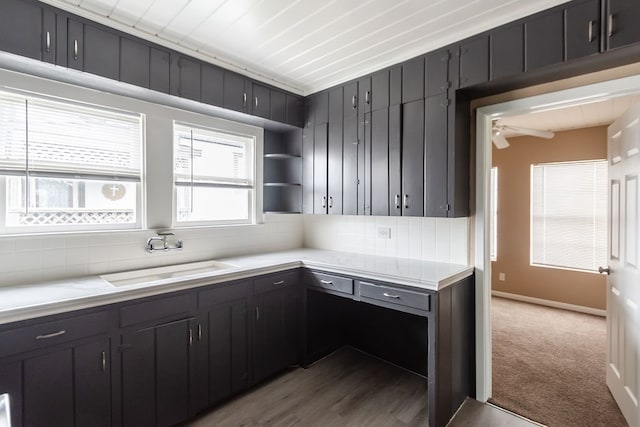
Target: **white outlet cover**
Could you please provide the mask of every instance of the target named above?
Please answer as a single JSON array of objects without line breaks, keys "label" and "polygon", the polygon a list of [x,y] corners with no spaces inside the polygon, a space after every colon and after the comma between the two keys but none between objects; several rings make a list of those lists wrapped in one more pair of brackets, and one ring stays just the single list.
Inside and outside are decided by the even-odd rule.
[{"label": "white outlet cover", "polygon": [[499,273],[499,281],[505,281],[505,273]]},{"label": "white outlet cover", "polygon": [[391,238],[391,228],[387,227],[378,227],[377,230],[377,236],[378,238],[389,239]]}]

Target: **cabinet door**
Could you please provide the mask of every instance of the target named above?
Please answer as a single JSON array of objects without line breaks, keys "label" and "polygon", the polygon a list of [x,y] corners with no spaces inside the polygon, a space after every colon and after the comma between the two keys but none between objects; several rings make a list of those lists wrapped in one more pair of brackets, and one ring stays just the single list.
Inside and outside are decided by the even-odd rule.
[{"label": "cabinet door", "polygon": [[253,98],[251,108],[251,114],[261,117],[266,118],[270,118],[270,89],[264,86],[257,84],[253,84]]},{"label": "cabinet door", "polygon": [[270,119],[279,122],[286,123],[287,119],[287,98],[286,94],[277,90],[271,90],[270,97]]},{"label": "cabinet door", "polygon": [[245,89],[245,78],[235,73],[224,71],[224,108],[242,112],[246,110],[247,103],[250,99],[246,90]]},{"label": "cabinet door", "polygon": [[390,73],[389,70],[383,70],[372,75],[371,79],[370,108],[372,112],[382,108],[387,108],[389,105],[389,77]]},{"label": "cabinet door", "polygon": [[389,73],[389,104],[390,106],[402,104],[402,67],[400,66],[392,67]]},{"label": "cabinet door", "polygon": [[208,64],[202,64],[201,98],[203,103],[216,106],[223,106],[224,77],[224,73],[222,69]]},{"label": "cabinet door", "polygon": [[23,425],[22,420],[22,398],[23,394],[22,389],[22,363],[19,361],[8,363],[4,361],[0,361],[0,395],[7,393],[9,396],[9,400],[11,416],[11,425],[19,426]]},{"label": "cabinet door", "polygon": [[640,42],[640,27],[638,23],[640,20],[640,2],[633,0],[608,0],[606,34],[607,32],[607,48],[612,49]]},{"label": "cabinet door", "polygon": [[68,57],[68,21],[67,17],[59,13],[56,13],[56,25],[55,32],[56,30],[55,45],[55,64],[63,67],[67,67]]},{"label": "cabinet door", "polygon": [[117,34],[89,25],[84,25],[84,45],[83,49],[84,57],[84,71],[93,74],[115,80],[119,80],[120,62],[120,38]]},{"label": "cabinet door", "polygon": [[155,373],[155,330],[150,328],[122,336],[121,352],[122,386],[121,394],[122,406],[122,425],[135,427],[140,426],[154,426],[156,422],[155,393],[156,382]]},{"label": "cabinet door", "polygon": [[582,2],[568,7],[565,11],[566,41],[566,56],[568,60],[596,54],[600,52],[600,0],[591,0],[586,2]]},{"label": "cabinet door", "polygon": [[342,211],[344,215],[356,215],[358,212],[359,199],[358,158],[358,147],[359,145],[357,131],[358,123],[357,116],[352,114],[343,118],[343,162],[342,166],[343,180],[343,207]]},{"label": "cabinet door", "polygon": [[73,352],[75,408],[75,426],[111,426],[111,370],[110,341],[106,339],[94,342],[74,347]]},{"label": "cabinet door", "polygon": [[489,39],[487,35],[483,35],[466,41],[460,44],[460,63],[459,87],[463,88],[483,83],[489,81]]},{"label": "cabinet door", "polygon": [[379,216],[389,216],[389,108],[383,108],[375,111],[371,113],[371,161],[370,174],[368,174],[371,178],[371,214]]},{"label": "cabinet door", "polygon": [[359,114],[363,115],[371,111],[371,86],[372,84],[370,75],[358,80],[358,104]]},{"label": "cabinet door", "polygon": [[517,75],[524,72],[524,26],[522,23],[503,27],[491,32],[490,37],[490,42],[491,46],[490,53],[491,80]]},{"label": "cabinet door", "polygon": [[448,110],[448,102],[446,94],[426,98],[425,103],[425,186],[426,208],[425,215],[431,217],[447,217],[447,186],[448,140],[447,124]]},{"label": "cabinet door", "polygon": [[286,94],[286,123],[299,127],[304,127],[304,103],[303,98],[294,95]]},{"label": "cabinet door", "polygon": [[[56,48],[57,38],[56,23],[57,21],[56,14],[53,10],[46,8],[42,10],[42,60],[49,63],[56,64]],[[2,40],[4,36],[0,35],[0,40]]]},{"label": "cabinet door", "polygon": [[28,426],[45,426],[49,425],[64,426],[74,426],[73,358],[72,349],[68,348],[28,359],[23,362],[23,398],[24,424]]},{"label": "cabinet door", "polygon": [[149,46],[139,41],[122,37],[120,43],[120,81],[148,89],[150,85],[150,50]]},{"label": "cabinet door", "polygon": [[425,68],[425,59],[421,57],[402,64],[402,102],[406,103],[424,98]]},{"label": "cabinet door", "polygon": [[389,201],[389,214],[392,216],[398,216],[402,214],[402,203],[401,199],[402,193],[402,177],[401,160],[402,154],[401,145],[402,105],[392,105],[389,109]]},{"label": "cabinet door", "polygon": [[182,56],[178,59],[179,81],[178,95],[183,98],[199,101],[201,100],[201,62]]},{"label": "cabinet door", "polygon": [[408,216],[423,216],[424,212],[424,120],[424,100],[420,99],[409,103],[403,104],[402,130],[402,204],[403,215]]},{"label": "cabinet door", "polygon": [[446,93],[450,85],[449,74],[449,62],[451,55],[448,49],[444,49],[428,54],[425,59],[426,68],[425,77],[425,96],[430,96],[442,93]]},{"label": "cabinet door", "polygon": [[67,23],[67,67],[82,71],[84,62],[84,25],[77,21],[68,18]]},{"label": "cabinet door", "polygon": [[210,403],[216,403],[235,393],[244,389],[249,385],[248,333],[248,303],[244,299],[225,305],[219,306],[209,312],[209,395]]},{"label": "cabinet door", "polygon": [[149,68],[150,72],[150,81],[149,88],[152,90],[167,94],[170,93],[170,56],[169,52],[151,47],[150,54],[150,64]]},{"label": "cabinet door", "polygon": [[304,128],[302,134],[302,189],[303,193],[302,208],[303,213],[308,214],[313,214],[314,188],[314,129],[313,122],[311,119],[311,123]]},{"label": "cabinet door", "polygon": [[327,174],[328,162],[327,153],[328,147],[328,124],[326,123],[316,124],[314,128],[314,140],[313,163],[314,179],[313,214],[327,214],[327,185],[328,173]]},{"label": "cabinet door", "polygon": [[327,192],[328,199],[327,203],[328,213],[336,215],[342,214],[343,189],[343,116],[342,108],[343,100],[343,90],[341,86],[330,91],[329,96],[329,122],[328,137],[327,172],[328,185]]},{"label": "cabinet door", "polygon": [[343,86],[344,95],[343,106],[343,112],[345,117],[351,116],[357,114],[358,106],[358,85],[356,81],[347,85]]},{"label": "cabinet door", "polygon": [[35,59],[41,59],[41,38],[42,26],[41,9],[37,4],[20,0],[2,0],[0,3],[0,50],[24,56]]},{"label": "cabinet door", "polygon": [[563,16],[562,11],[553,11],[555,12],[535,15],[525,23],[526,57],[526,71],[532,71],[547,66],[562,62],[564,58],[564,39]]},{"label": "cabinet door", "polygon": [[190,338],[191,346],[190,350],[189,371],[189,416],[192,417],[205,409],[210,404],[209,395],[209,349],[208,318],[207,313],[201,313],[194,319],[189,322]]}]

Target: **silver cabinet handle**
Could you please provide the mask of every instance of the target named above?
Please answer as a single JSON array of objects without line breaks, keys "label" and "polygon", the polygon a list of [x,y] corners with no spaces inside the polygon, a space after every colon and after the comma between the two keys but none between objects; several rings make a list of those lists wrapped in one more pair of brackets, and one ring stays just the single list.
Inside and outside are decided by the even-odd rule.
[{"label": "silver cabinet handle", "polygon": [[322,207],[324,210],[327,206],[327,198],[326,196],[322,196]]},{"label": "silver cabinet handle", "polygon": [[400,203],[400,195],[398,194],[396,194],[394,199],[395,201],[396,210],[401,208]]},{"label": "silver cabinet handle", "polygon": [[404,196],[404,207],[405,209],[409,208],[409,196],[410,195],[406,194]]},{"label": "silver cabinet handle", "polygon": [[247,95],[245,91],[243,94],[243,106],[246,106],[247,99]]},{"label": "silver cabinet handle", "polygon": [[256,306],[255,311],[256,316],[256,320],[259,320],[260,317],[259,308],[260,307]]},{"label": "silver cabinet handle", "polygon": [[591,19],[588,23],[588,41],[590,44],[593,40],[593,29],[594,21],[592,20]]},{"label": "silver cabinet handle", "polygon": [[255,101],[254,105],[255,103],[255,108],[259,107],[258,106],[258,98],[259,97],[255,96]]},{"label": "silver cabinet handle", "polygon": [[46,51],[47,53],[50,52],[51,42],[50,32],[48,30],[46,33]]},{"label": "silver cabinet handle", "polygon": [[613,14],[609,14],[608,17],[608,37],[612,37],[613,33],[613,29],[614,19]]},{"label": "silver cabinet handle", "polygon": [[333,197],[331,196],[329,196],[329,208],[332,208],[333,206]]},{"label": "silver cabinet handle", "polygon": [[59,331],[54,333],[42,335],[38,335],[36,338],[38,340],[51,338],[59,336],[66,334],[66,330],[61,330]]},{"label": "silver cabinet handle", "polygon": [[390,294],[385,292],[384,294],[383,292],[383,296],[390,298],[396,299],[400,299],[400,296],[398,295]]},{"label": "silver cabinet handle", "polygon": [[106,370],[106,353],[107,352],[103,351],[101,353],[101,367],[103,372],[107,371]]},{"label": "silver cabinet handle", "polygon": [[370,104],[370,91],[366,91],[365,96],[365,100],[366,104]]},{"label": "silver cabinet handle", "polygon": [[188,345],[191,347],[193,343],[193,332],[191,328],[189,328],[188,333]]},{"label": "silver cabinet handle", "polygon": [[74,40],[74,60],[77,60],[78,58],[78,40]]},{"label": "silver cabinet handle", "polygon": [[356,103],[357,98],[354,94],[354,96],[352,96],[352,108],[355,109],[357,108],[357,104]]},{"label": "silver cabinet handle", "polygon": [[197,327],[197,332],[198,342],[200,342],[202,337],[202,329],[201,324],[198,324]]},{"label": "silver cabinet handle", "polygon": [[325,280],[321,280],[319,281],[323,284],[329,285],[333,285],[333,283],[334,282]]},{"label": "silver cabinet handle", "polygon": [[281,281],[273,282],[273,285],[277,286],[280,285],[282,285],[286,282],[283,280],[279,280]]}]

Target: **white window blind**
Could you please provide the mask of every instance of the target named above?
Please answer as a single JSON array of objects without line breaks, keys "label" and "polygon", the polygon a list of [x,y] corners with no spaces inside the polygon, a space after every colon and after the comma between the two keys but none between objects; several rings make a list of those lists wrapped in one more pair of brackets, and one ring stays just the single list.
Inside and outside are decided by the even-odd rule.
[{"label": "white window blind", "polygon": [[592,161],[540,164],[532,166],[531,177],[531,264],[582,270],[597,271],[598,266],[606,264],[607,246],[607,161]]},{"label": "white window blind", "polygon": [[176,191],[176,222],[211,224],[220,223],[250,223],[253,219],[254,177],[255,173],[254,160],[254,137],[229,133],[223,131],[176,123],[174,127],[175,152],[174,157],[174,172]]}]

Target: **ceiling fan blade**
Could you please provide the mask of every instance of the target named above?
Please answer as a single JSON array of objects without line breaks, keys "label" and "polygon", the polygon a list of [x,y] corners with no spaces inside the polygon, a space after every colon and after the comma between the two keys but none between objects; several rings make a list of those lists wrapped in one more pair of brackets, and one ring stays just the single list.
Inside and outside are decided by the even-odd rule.
[{"label": "ceiling fan blade", "polygon": [[494,131],[493,134],[492,139],[497,149],[503,149],[509,147],[509,143],[503,135],[498,131]]},{"label": "ceiling fan blade", "polygon": [[507,125],[501,125],[502,129],[511,131],[517,133],[541,138],[550,139],[554,137],[555,133],[551,131],[534,129],[522,127]]}]

